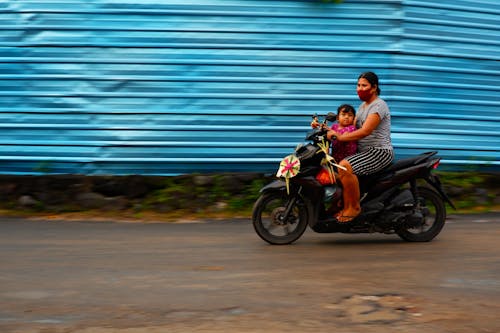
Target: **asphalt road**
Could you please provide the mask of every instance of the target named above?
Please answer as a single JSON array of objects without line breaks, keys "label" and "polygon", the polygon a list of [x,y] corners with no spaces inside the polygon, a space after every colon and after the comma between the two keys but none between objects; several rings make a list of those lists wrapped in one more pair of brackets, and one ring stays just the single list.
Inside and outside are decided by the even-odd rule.
[{"label": "asphalt road", "polygon": [[260,240],[248,220],[189,223],[146,223],[42,221],[0,218],[0,332],[44,333],[72,332],[89,333],[230,332],[437,332],[500,332],[500,214],[451,216],[441,234],[431,243],[407,243],[392,235],[373,234],[369,235],[316,234],[308,230],[299,241],[290,246],[271,246]]}]

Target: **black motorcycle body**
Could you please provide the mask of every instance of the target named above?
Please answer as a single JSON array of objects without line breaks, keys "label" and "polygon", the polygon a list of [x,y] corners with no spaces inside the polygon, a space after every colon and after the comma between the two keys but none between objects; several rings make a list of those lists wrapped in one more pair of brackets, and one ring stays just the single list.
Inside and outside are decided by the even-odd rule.
[{"label": "black motorcycle body", "polygon": [[254,229],[261,238],[271,244],[289,244],[300,238],[308,226],[317,233],[375,233],[396,234],[406,241],[425,242],[434,239],[443,228],[446,217],[445,201],[454,208],[453,204],[443,190],[438,176],[432,172],[438,166],[440,159],[435,151],[425,153],[397,161],[381,172],[368,176],[359,178],[361,198],[361,214],[349,222],[339,222],[332,216],[342,208],[342,186],[337,182],[331,185],[322,185],[315,177],[323,167],[321,163],[325,155],[318,145],[326,139],[326,129],[316,129],[305,138],[311,143],[297,147],[294,154],[300,161],[300,172],[294,177],[289,179],[289,186],[281,178],[263,187],[260,196],[254,204],[252,217]]}]

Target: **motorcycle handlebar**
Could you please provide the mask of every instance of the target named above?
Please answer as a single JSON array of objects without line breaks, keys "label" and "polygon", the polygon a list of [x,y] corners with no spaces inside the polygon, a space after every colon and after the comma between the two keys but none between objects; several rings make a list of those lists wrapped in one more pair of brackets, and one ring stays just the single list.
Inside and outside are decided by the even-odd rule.
[{"label": "motorcycle handlebar", "polygon": [[321,141],[321,137],[326,137],[328,130],[327,128],[319,127],[320,128],[316,128],[309,132],[306,137],[306,140],[311,141]]},{"label": "motorcycle handlebar", "polygon": [[[321,141],[321,137],[325,137],[326,139],[326,135],[329,129],[327,125],[327,121],[336,121],[336,116],[334,113],[330,112],[326,115],[322,116],[318,116],[317,114],[313,114],[312,117],[313,121],[312,121],[311,125],[314,129],[306,135],[306,140],[313,141]],[[321,117],[325,119],[321,122],[319,121],[319,117]],[[337,139],[334,137],[332,137],[332,140]]]}]

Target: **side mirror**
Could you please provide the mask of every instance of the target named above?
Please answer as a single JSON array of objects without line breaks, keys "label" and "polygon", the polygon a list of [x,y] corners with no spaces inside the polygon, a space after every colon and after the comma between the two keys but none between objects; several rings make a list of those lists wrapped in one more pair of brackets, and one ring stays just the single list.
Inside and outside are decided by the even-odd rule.
[{"label": "side mirror", "polygon": [[332,122],[336,121],[337,119],[337,118],[336,114],[335,114],[331,112],[329,112],[326,117],[326,120]]}]

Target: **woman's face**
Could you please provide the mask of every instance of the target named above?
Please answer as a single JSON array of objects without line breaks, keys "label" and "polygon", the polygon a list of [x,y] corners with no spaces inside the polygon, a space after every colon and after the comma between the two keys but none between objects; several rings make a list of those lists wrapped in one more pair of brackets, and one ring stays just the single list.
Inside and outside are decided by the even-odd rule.
[{"label": "woman's face", "polygon": [[372,96],[376,93],[376,86],[372,86],[370,82],[365,78],[361,78],[358,80],[357,87],[357,91],[358,95],[361,100],[366,101],[370,100]]}]

